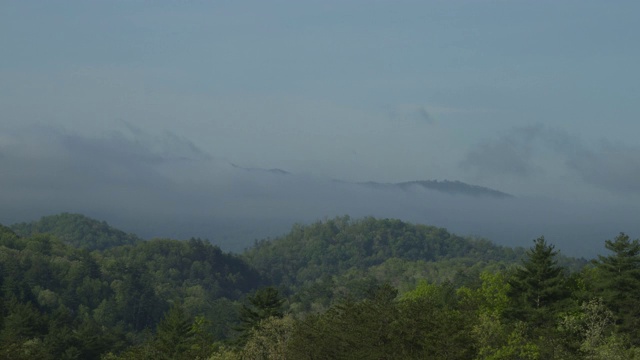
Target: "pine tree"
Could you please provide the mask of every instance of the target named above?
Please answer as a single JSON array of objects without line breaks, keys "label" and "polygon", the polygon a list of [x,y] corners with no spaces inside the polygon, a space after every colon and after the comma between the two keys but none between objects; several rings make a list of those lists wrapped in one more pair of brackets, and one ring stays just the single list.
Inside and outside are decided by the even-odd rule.
[{"label": "pine tree", "polygon": [[566,280],[564,269],[557,265],[555,258],[558,253],[551,244],[547,244],[543,236],[534,241],[534,246],[527,251],[527,257],[516,271],[509,283],[511,287],[510,295],[517,310],[511,309],[517,319],[530,322],[537,326],[549,325],[558,309],[562,305],[562,301],[568,297],[568,292],[565,286]]},{"label": "pine tree", "polygon": [[238,339],[238,345],[244,345],[249,335],[251,330],[257,327],[261,321],[272,317],[276,317],[280,318],[284,316],[282,309],[284,303],[284,299],[280,295],[277,289],[273,287],[268,287],[257,290],[252,296],[247,297],[249,304],[243,304],[240,310],[239,316],[241,322],[240,326],[235,329],[241,333]]},{"label": "pine tree", "polygon": [[635,343],[640,343],[640,243],[638,239],[631,241],[625,233],[621,233],[613,240],[606,240],[605,247],[614,253],[608,256],[599,256],[596,266],[598,273],[598,279],[596,287],[606,304],[613,312],[621,331],[631,335],[631,339],[637,339]]},{"label": "pine tree", "polygon": [[180,355],[185,356],[191,347],[194,339],[194,335],[192,331],[192,322],[187,316],[180,305],[174,304],[166,314],[157,327],[156,341],[158,350],[169,359],[178,359]]}]

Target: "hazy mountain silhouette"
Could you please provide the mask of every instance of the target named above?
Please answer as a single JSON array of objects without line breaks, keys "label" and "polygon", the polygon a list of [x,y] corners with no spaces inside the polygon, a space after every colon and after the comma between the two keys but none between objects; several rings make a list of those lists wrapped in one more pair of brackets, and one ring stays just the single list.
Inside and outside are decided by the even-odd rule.
[{"label": "hazy mountain silhouette", "polygon": [[468,195],[473,196],[486,196],[496,198],[510,198],[515,196],[510,194],[493,189],[476,185],[469,184],[462,182],[445,180],[441,181],[435,180],[423,180],[421,181],[412,181],[396,183],[365,182],[360,184],[371,187],[384,189],[393,188],[399,188],[404,190],[419,189],[428,189],[450,194]]}]

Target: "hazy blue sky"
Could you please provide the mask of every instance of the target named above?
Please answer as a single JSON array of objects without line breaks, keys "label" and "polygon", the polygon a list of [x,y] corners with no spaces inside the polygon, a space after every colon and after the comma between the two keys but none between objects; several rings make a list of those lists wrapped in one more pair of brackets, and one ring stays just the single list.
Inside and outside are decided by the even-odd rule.
[{"label": "hazy blue sky", "polygon": [[[35,165],[46,168],[51,157],[84,175],[92,163],[120,165],[103,171],[119,181],[140,181],[163,173],[176,182],[177,168],[158,170],[154,160],[206,159],[251,168],[279,168],[307,176],[359,181],[459,180],[525,196],[636,203],[640,200],[640,70],[640,2],[632,1],[181,1],[0,1],[0,155],[5,171],[5,193],[11,184],[23,184]],[[208,181],[208,171],[185,169],[184,181]],[[63,188],[77,186],[64,180],[58,163],[46,171]],[[7,180],[7,169],[22,175]]]}]

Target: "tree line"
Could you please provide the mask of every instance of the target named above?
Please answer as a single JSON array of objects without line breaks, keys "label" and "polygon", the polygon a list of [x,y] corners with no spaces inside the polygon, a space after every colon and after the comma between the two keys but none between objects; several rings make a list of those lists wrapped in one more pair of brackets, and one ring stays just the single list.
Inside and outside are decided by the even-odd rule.
[{"label": "tree line", "polygon": [[392,286],[384,284],[372,290],[366,298],[358,301],[348,298],[338,301],[325,311],[301,316],[286,315],[272,316],[254,324],[243,347],[216,353],[211,359],[513,359],[640,359],[640,244],[623,233],[604,243],[609,255],[600,257],[579,271],[571,272],[557,263],[558,253],[543,237],[536,239],[521,262],[505,270],[481,272],[477,283],[460,286],[447,282],[437,284],[424,281],[410,291],[401,294]]},{"label": "tree line", "polygon": [[[207,241],[159,239],[144,241],[112,230],[103,223],[96,227],[84,217],[82,232],[53,224],[53,228],[86,236],[87,228],[99,231],[88,237],[93,247],[77,246],[81,239],[36,232],[20,235],[10,228],[0,226],[0,358],[13,359],[491,359],[640,359],[640,243],[623,233],[604,243],[607,253],[591,261],[564,257],[541,236],[527,250],[497,246],[486,240],[459,237],[439,228],[386,219],[338,217],[308,225],[297,225],[284,237],[259,241],[241,255],[227,254]],[[60,218],[69,224],[69,216]]]}]

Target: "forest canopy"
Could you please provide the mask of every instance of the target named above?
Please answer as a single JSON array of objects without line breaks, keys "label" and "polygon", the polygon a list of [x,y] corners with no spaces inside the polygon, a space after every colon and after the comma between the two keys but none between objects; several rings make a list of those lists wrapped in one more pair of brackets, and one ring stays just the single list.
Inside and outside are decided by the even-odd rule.
[{"label": "forest canopy", "polygon": [[338,359],[425,358],[474,359],[631,359],[639,357],[640,243],[623,233],[603,242],[607,253],[590,262],[562,256],[544,237],[536,238],[529,249],[500,247],[485,239],[461,237],[440,228],[388,219],[338,217],[306,225],[297,224],[283,237],[258,241],[241,254],[227,254],[207,240],[141,239],[81,215],[63,214],[28,224],[0,227],[0,358],[13,359]]}]

